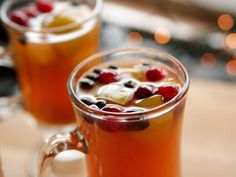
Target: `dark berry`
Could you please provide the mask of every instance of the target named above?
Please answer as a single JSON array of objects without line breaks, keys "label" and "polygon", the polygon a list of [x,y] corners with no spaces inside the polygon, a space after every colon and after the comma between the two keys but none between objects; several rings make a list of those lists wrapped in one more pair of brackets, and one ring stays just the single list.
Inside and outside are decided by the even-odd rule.
[{"label": "dark berry", "polygon": [[137,85],[138,84],[131,80],[129,81],[124,83],[124,86],[130,88],[135,88]]},{"label": "dark berry", "polygon": [[117,73],[112,71],[103,71],[99,76],[99,78],[98,78],[101,83],[105,83],[106,84],[114,82],[116,82],[118,79]]},{"label": "dark berry", "polygon": [[28,41],[27,37],[25,35],[21,35],[19,38],[19,42],[24,45],[26,45]]},{"label": "dark berry", "polygon": [[80,80],[80,87],[84,89],[90,89],[94,87],[95,83],[95,82],[89,79],[85,78],[84,78]]},{"label": "dark berry", "polygon": [[96,106],[100,108],[100,109],[106,106],[107,102],[104,100],[97,100],[96,105]]},{"label": "dark berry", "polygon": [[107,68],[111,69],[115,69],[114,70],[118,69],[118,66],[112,65],[111,65]]},{"label": "dark berry", "polygon": [[163,68],[153,68],[146,71],[146,78],[150,81],[158,81],[162,80],[165,76],[165,74]]},{"label": "dark berry", "polygon": [[95,83],[98,79],[99,75],[95,73],[92,73],[86,76],[86,78],[87,78],[94,81]]},{"label": "dark berry", "polygon": [[99,69],[94,69],[93,72],[97,74],[100,74],[101,72],[101,70]]},{"label": "dark berry", "polygon": [[36,2],[36,6],[39,11],[43,13],[47,13],[52,11],[54,7],[53,8],[53,3],[51,1],[47,0],[39,0]]},{"label": "dark berry", "polygon": [[23,9],[24,13],[29,17],[36,17],[39,13],[37,9],[33,6],[29,6],[31,7],[27,7]]},{"label": "dark berry", "polygon": [[85,104],[89,106],[93,104],[94,103],[92,99],[93,98],[87,97],[83,97],[79,99]]},{"label": "dark berry", "polygon": [[24,26],[28,26],[28,16],[23,12],[19,10],[15,11],[14,10],[10,17],[11,20],[19,25]]},{"label": "dark berry", "polygon": [[165,85],[167,86],[163,86],[159,87],[157,91],[155,92],[158,94],[163,96],[165,102],[169,101],[170,100],[176,96],[179,92],[179,88],[177,86]]},{"label": "dark berry", "polygon": [[108,132],[116,132],[120,130],[121,130],[121,125],[120,123],[115,121],[116,120],[98,120],[97,123],[98,126],[104,130]]},{"label": "dark berry", "polygon": [[130,108],[126,108],[125,112],[128,113],[138,112],[145,111],[141,108],[137,107],[128,107]]},{"label": "dark berry", "polygon": [[143,66],[150,66],[150,64],[144,63],[143,62]]},{"label": "dark berry", "polygon": [[112,112],[124,112],[124,108],[118,105],[108,104],[106,106],[102,108],[103,111]]},{"label": "dark berry", "polygon": [[72,0],[71,3],[73,6],[77,6],[81,4],[83,2],[80,0]]},{"label": "dark berry", "polygon": [[154,94],[153,91],[153,87],[152,87],[148,85],[144,85],[139,87],[138,88],[135,93],[135,97],[138,99],[141,99],[149,97],[153,95]]},{"label": "dark berry", "polygon": [[148,120],[140,120],[138,121],[130,122],[126,123],[126,130],[133,131],[140,131],[146,129],[150,125]]}]

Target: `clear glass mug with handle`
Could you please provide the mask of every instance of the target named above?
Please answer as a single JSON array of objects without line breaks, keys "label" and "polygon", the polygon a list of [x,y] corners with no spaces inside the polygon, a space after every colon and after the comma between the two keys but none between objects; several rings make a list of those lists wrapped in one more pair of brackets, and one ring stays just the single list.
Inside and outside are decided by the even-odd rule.
[{"label": "clear glass mug with handle", "polygon": [[[88,173],[88,177],[122,177],[126,176],[139,177],[155,177],[159,176],[172,177],[180,177],[180,151],[181,129],[186,97],[189,86],[189,78],[187,72],[180,62],[169,54],[151,49],[140,48],[134,49],[116,49],[93,55],[75,68],[70,77],[68,83],[69,94],[74,108],[77,119],[77,129],[72,132],[62,134],[58,134],[48,140],[41,152],[40,169],[40,177],[44,176],[55,156],[64,151],[71,150],[77,150],[86,154],[86,164]],[[176,97],[162,105],[143,112],[125,113],[115,113],[102,111],[90,108],[82,103],[78,97],[78,80],[90,69],[106,62],[110,62],[114,63],[119,60],[124,60],[131,59],[130,61],[140,60],[156,62],[160,63],[169,68],[177,75],[182,82],[182,87],[179,93]],[[118,131],[111,128],[110,129],[105,125],[111,125],[110,122],[114,122],[121,127],[129,127],[130,129],[123,128]],[[142,127],[136,125],[147,125],[146,122],[148,122],[148,126]]]},{"label": "clear glass mug with handle", "polygon": [[[102,7],[102,0],[55,0],[45,1],[52,3],[53,8],[49,13],[41,12],[37,5],[39,1],[29,0],[6,0],[1,7],[1,19],[9,35],[9,47],[14,60],[18,78],[23,101],[27,111],[32,114],[33,120],[40,125],[47,127],[59,127],[74,123],[75,118],[67,92],[66,86],[68,77],[72,69],[85,58],[97,52],[99,48],[100,39],[101,21],[100,14]],[[24,10],[31,7],[36,15],[27,16],[28,21],[28,25],[21,25],[12,20],[12,16],[19,11],[27,15],[26,11]]]}]

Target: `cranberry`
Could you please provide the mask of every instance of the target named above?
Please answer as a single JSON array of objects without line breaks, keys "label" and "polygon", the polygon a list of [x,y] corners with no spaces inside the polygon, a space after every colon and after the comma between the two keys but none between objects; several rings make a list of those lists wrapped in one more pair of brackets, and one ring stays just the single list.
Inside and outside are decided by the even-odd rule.
[{"label": "cranberry", "polygon": [[47,0],[39,0],[36,2],[36,6],[39,11],[43,13],[51,12],[53,9],[53,3],[51,1]]},{"label": "cranberry", "polygon": [[141,99],[149,97],[153,95],[154,94],[153,91],[153,87],[148,85],[144,85],[139,87],[138,88],[135,93],[135,97],[138,99]]},{"label": "cranberry", "polygon": [[129,122],[128,122],[126,126],[126,130],[133,131],[140,131],[146,129],[148,127],[149,127],[150,124],[148,120],[137,120],[139,121]]},{"label": "cranberry", "polygon": [[121,124],[122,123],[117,122],[114,120],[98,120],[97,123],[98,126],[104,130],[110,132],[116,132],[122,129]]},{"label": "cranberry", "polygon": [[29,6],[31,7],[27,7],[23,9],[24,13],[29,17],[36,17],[39,13],[37,9],[33,6]]},{"label": "cranberry", "polygon": [[168,85],[163,86],[159,87],[157,91],[155,92],[158,94],[162,95],[164,99],[165,103],[166,102],[170,100],[175,97],[178,93],[179,92],[179,88],[176,86]]},{"label": "cranberry", "polygon": [[26,26],[28,26],[28,16],[23,12],[19,10],[16,10],[18,11],[14,11],[11,15],[10,18],[11,20],[19,25]]},{"label": "cranberry", "polygon": [[104,111],[111,112],[124,112],[124,108],[118,105],[108,104],[104,107],[103,108],[102,110]]},{"label": "cranberry", "polygon": [[112,82],[116,82],[118,79],[117,80],[118,77],[116,72],[112,71],[103,71],[99,76],[98,80],[102,83],[106,83],[107,84]]},{"label": "cranberry", "polygon": [[157,81],[162,80],[165,76],[164,69],[162,68],[153,68],[146,71],[146,78],[150,81]]}]

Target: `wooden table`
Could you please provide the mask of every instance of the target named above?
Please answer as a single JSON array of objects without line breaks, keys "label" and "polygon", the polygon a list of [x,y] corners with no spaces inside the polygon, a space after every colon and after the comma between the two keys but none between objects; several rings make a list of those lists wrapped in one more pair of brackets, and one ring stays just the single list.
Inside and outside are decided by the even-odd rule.
[{"label": "wooden table", "polygon": [[[187,104],[183,132],[182,155],[183,177],[236,177],[236,93],[236,84],[220,82],[206,81],[199,81],[196,80],[192,81]],[[32,153],[36,143],[40,138],[42,132],[30,125],[25,117],[29,116],[23,112],[17,112],[13,114],[12,119],[0,123],[0,150],[2,158],[2,168],[4,172],[4,177],[27,177],[27,172],[26,168],[28,160],[32,158]]]}]

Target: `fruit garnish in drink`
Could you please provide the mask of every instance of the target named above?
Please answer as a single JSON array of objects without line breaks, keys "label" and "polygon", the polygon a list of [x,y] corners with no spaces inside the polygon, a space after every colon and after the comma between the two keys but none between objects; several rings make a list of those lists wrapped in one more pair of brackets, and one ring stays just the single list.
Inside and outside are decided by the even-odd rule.
[{"label": "fruit garnish in drink", "polygon": [[[22,7],[19,7],[15,9],[10,12],[10,17],[11,21],[21,26],[25,26],[29,27],[33,29],[50,28],[61,27],[59,26],[64,26],[76,23],[78,21],[85,19],[91,13],[91,9],[86,5],[80,5],[79,2],[77,6],[76,7],[73,3],[64,1],[41,0],[37,0],[36,2],[26,4]],[[75,27],[68,30],[58,32],[54,32],[58,34],[73,31],[81,28],[81,26],[79,25],[75,25]]]},{"label": "fruit garnish in drink", "polygon": [[[115,63],[117,65],[99,66],[94,68],[83,75],[79,81],[79,85],[78,92],[79,95],[90,95],[95,100],[96,100],[93,104],[102,111],[111,112],[122,112],[129,113],[146,111],[146,110],[160,106],[164,104],[172,99],[178,94],[181,87],[181,83],[172,71],[166,68],[161,65],[153,64],[131,64],[127,66],[122,66],[122,64],[119,65]],[[136,74],[139,70],[139,76],[143,75],[138,79],[133,75],[135,70]],[[170,81],[167,80],[171,77]],[[80,101],[84,102],[83,100]]]}]

